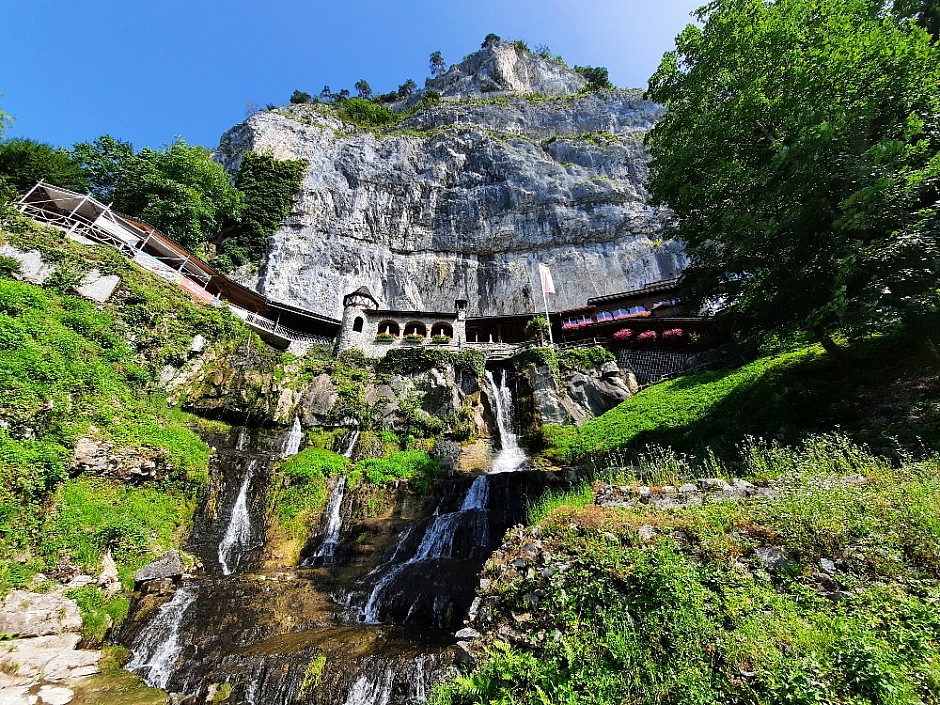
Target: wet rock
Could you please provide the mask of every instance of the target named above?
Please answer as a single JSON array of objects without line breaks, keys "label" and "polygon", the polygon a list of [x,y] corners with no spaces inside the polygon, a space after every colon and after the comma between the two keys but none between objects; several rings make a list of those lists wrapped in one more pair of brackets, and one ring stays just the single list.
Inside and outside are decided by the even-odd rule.
[{"label": "wet rock", "polygon": [[173,550],[165,553],[155,560],[135,573],[135,589],[139,589],[145,583],[156,580],[167,579],[177,582],[182,579],[183,569],[183,563],[178,551]]},{"label": "wet rock", "polygon": [[81,614],[76,603],[63,595],[61,591],[42,594],[15,590],[9,594],[0,606],[0,633],[21,637],[35,637],[80,631],[82,623]]},{"label": "wet rock", "polygon": [[477,630],[470,627],[466,627],[456,632],[455,637],[460,640],[474,640],[480,638],[481,634]]},{"label": "wet rock", "polygon": [[821,570],[825,573],[829,575],[835,574],[837,569],[834,561],[828,558],[823,557],[819,561]]},{"label": "wet rock", "polygon": [[458,641],[455,646],[455,659],[458,664],[471,667],[475,664],[476,660],[472,652],[470,643],[466,641]]}]

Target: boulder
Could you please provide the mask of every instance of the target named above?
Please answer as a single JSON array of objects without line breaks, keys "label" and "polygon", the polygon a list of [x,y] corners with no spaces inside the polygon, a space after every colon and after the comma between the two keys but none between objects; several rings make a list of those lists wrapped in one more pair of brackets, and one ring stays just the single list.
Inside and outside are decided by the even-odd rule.
[{"label": "boulder", "polygon": [[775,547],[760,547],[755,550],[755,554],[767,571],[773,574],[786,573],[793,571],[793,565],[783,550]]},{"label": "boulder", "polygon": [[184,570],[182,560],[178,551],[173,550],[163,554],[158,558],[142,568],[135,573],[135,589],[139,589],[145,583],[156,580],[169,579],[176,583],[180,581]]},{"label": "boulder", "polygon": [[76,603],[64,595],[61,591],[42,594],[15,590],[9,594],[0,606],[0,633],[21,637],[34,637],[60,634],[80,631],[82,624],[81,614]]}]

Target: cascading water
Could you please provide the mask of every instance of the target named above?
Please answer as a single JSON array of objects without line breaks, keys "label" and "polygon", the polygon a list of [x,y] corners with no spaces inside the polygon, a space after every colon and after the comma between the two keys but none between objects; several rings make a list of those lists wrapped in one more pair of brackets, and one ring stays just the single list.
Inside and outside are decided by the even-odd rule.
[{"label": "cascading water", "polygon": [[330,494],[326,510],[327,522],[323,532],[323,537],[318,547],[311,557],[304,561],[302,565],[315,565],[330,566],[334,564],[342,527],[341,509],[346,487],[346,476],[339,476]]},{"label": "cascading water", "polygon": [[[386,596],[390,589],[411,567],[423,562],[454,556],[458,531],[462,531],[465,535],[463,540],[464,548],[486,547],[489,541],[488,519],[486,508],[489,495],[489,480],[487,476],[479,476],[472,483],[458,511],[440,514],[436,513],[411,558],[392,567],[374,586],[362,611],[362,620],[369,625],[381,623],[386,606]],[[409,608],[409,616],[413,609]]]},{"label": "cascading water", "polygon": [[[280,487],[269,487],[272,469],[283,458],[286,434],[254,429],[206,439],[218,450],[213,457],[213,488],[202,501],[187,548],[209,567],[218,559],[223,569],[189,577],[170,602],[138,621],[133,615],[124,623],[120,638],[134,653],[128,666],[145,677],[149,683],[204,703],[211,683],[232,683],[230,702],[272,705],[336,705],[368,703],[418,705],[454,664],[453,632],[458,629],[472,602],[480,568],[504,531],[525,516],[522,498],[543,474],[515,473],[444,480],[434,486],[438,495],[418,494],[406,485],[386,488],[391,513],[377,517],[365,508],[371,489],[353,491],[341,476],[335,479],[322,519],[316,554],[329,569],[310,570],[278,561],[282,545],[266,542],[271,529],[260,509],[278,502]],[[315,685],[311,685],[310,665],[325,663]],[[355,450],[354,428],[338,449]],[[250,562],[252,576],[231,576],[246,571]]]},{"label": "cascading water", "polygon": [[344,457],[351,458],[355,449],[355,447],[360,435],[360,429],[356,427],[350,431],[349,439],[350,438],[347,448],[342,454]]},{"label": "cascading water", "polygon": [[512,395],[507,383],[508,374],[505,370],[501,371],[500,381],[498,386],[491,370],[486,370],[485,374],[488,392],[495,412],[501,449],[494,459],[490,473],[499,473],[516,471],[523,467],[527,459],[526,454],[518,444],[518,439],[512,428],[512,418],[513,408]]},{"label": "cascading water", "polygon": [[292,428],[284,442],[282,454],[285,458],[295,455],[299,452],[300,445],[303,438],[303,432],[299,417],[295,416]]},{"label": "cascading water", "polygon": [[185,614],[196,598],[195,593],[185,588],[180,588],[175,594],[172,600],[161,606],[154,617],[140,634],[132,647],[132,657],[124,667],[128,670],[134,672],[141,676],[149,687],[166,688],[177,666],[177,661],[182,651],[179,636],[179,632]]},{"label": "cascading water", "polygon": [[253,458],[249,463],[238,494],[233,507],[230,521],[218,549],[218,558],[224,575],[231,575],[238,566],[239,553],[250,544],[252,532],[251,519],[248,507],[248,498],[249,488],[256,463]]}]

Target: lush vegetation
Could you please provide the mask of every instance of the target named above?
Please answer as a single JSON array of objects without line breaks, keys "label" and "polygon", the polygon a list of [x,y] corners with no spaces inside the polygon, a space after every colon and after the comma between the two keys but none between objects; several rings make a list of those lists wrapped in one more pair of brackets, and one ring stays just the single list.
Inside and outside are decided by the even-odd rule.
[{"label": "lush vegetation", "polygon": [[[931,340],[940,321],[940,256],[937,212],[940,136],[935,120],[940,108],[940,48],[927,31],[878,0],[721,0],[704,6],[694,14],[700,25],[688,25],[651,79],[649,97],[668,108],[648,139],[653,161],[649,186],[654,198],[676,212],[676,236],[686,244],[699,297],[736,304],[733,312],[740,330],[807,330],[832,350],[831,336],[841,333],[858,337],[904,326]],[[924,20],[937,16],[935,3],[897,3],[896,11],[920,6],[914,17]]]},{"label": "lush vegetation", "polygon": [[940,394],[937,390],[937,375],[928,358],[920,357],[909,343],[879,339],[857,346],[842,359],[834,360],[816,346],[759,358],[739,368],[692,374],[646,388],[611,411],[577,429],[569,427],[548,427],[542,431],[549,459],[559,462],[590,458],[606,463],[611,453],[628,455],[652,444],[704,455],[707,448],[724,455],[735,452],[736,446],[747,434],[794,443],[813,433],[826,432],[837,427],[884,453],[896,452],[899,447],[918,449],[940,447]]},{"label": "lush vegetation", "polygon": [[332,476],[347,474],[351,466],[349,459],[330,450],[314,447],[307,447],[296,455],[284,461],[280,467],[281,485],[275,488],[270,501],[282,529],[290,536],[302,539],[309,535],[311,525],[315,525],[326,502],[328,494],[328,481]]},{"label": "lush vegetation", "polygon": [[422,450],[396,451],[384,458],[371,458],[363,460],[356,464],[352,479],[356,480],[360,478],[377,485],[385,484],[402,479],[409,479],[419,488],[426,488],[429,480],[447,475],[438,460]]},{"label": "lush vegetation", "polygon": [[217,236],[226,221],[238,218],[244,208],[242,194],[230,185],[228,176],[220,165],[212,160],[210,151],[204,147],[190,146],[180,139],[160,150],[146,148],[135,152],[131,145],[106,135],[90,143],[80,143],[75,146],[75,152],[84,165],[91,182],[91,193],[104,200],[112,202],[116,210],[141,219],[161,230],[183,246],[201,255],[206,256],[205,244]]},{"label": "lush vegetation", "polygon": [[294,160],[277,160],[270,156],[248,152],[244,157],[234,187],[241,193],[244,206],[237,220],[226,225],[219,239],[213,263],[226,272],[245,264],[260,265],[264,257],[268,237],[276,231],[282,221],[290,215],[294,194],[298,191],[306,168],[306,162]]},{"label": "lush vegetation", "polygon": [[[586,488],[576,489],[568,506],[560,495],[546,500],[537,529],[512,533],[499,560],[492,560],[486,571],[494,622],[484,658],[473,674],[459,677],[438,694],[438,703],[576,703],[615,704],[797,703],[868,704],[935,703],[940,689],[940,617],[934,605],[940,596],[940,475],[936,460],[896,467],[842,441],[844,464],[822,463],[819,449],[756,452],[759,462],[739,458],[740,471],[790,478],[777,486],[777,496],[759,501],[711,503],[666,512],[649,507],[604,509],[588,502]],[[535,540],[551,558],[546,565],[515,568],[515,557],[529,563],[523,548]],[[755,551],[769,544],[783,553],[785,563],[769,571]],[[826,472],[861,473],[869,480],[861,485],[822,480]],[[832,561],[829,576],[820,573],[821,558]]]},{"label": "lush vegetation", "polygon": [[[210,450],[195,431],[196,420],[167,406],[154,382],[165,364],[180,365],[189,358],[190,343],[197,332],[213,343],[248,335],[243,325],[217,309],[196,305],[181,290],[131,265],[110,249],[75,245],[53,230],[37,227],[9,213],[0,239],[22,250],[35,249],[57,269],[43,287],[0,276],[0,416],[0,543],[1,587],[23,584],[37,569],[48,573],[60,560],[95,573],[104,549],[111,548],[125,581],[132,570],[151,559],[155,550],[168,549],[191,516],[194,496],[206,483]],[[158,471],[155,483],[125,486],[121,468],[114,479],[80,476],[67,480],[77,439],[89,438],[126,457],[131,464],[137,459],[153,463]],[[99,307],[72,291],[92,266],[103,272],[118,274],[123,280],[108,305]],[[22,563],[8,561],[14,552],[27,557]]]},{"label": "lush vegetation", "polygon": [[0,144],[0,192],[6,187],[16,192],[25,192],[41,179],[66,188],[78,191],[86,191],[89,185],[87,177],[78,159],[72,151],[55,147],[28,139],[12,139]]}]

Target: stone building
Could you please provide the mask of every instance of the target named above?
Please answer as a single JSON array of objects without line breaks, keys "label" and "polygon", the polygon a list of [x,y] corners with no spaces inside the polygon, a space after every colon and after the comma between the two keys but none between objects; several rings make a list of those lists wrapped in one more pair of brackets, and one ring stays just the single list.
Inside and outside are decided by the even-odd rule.
[{"label": "stone building", "polygon": [[383,357],[387,351],[396,347],[407,347],[427,345],[450,350],[461,350],[466,344],[466,318],[468,303],[467,299],[456,299],[454,312],[422,312],[381,309],[368,287],[363,286],[343,298],[343,314],[337,348],[339,353],[352,348],[358,349],[371,357]]}]

